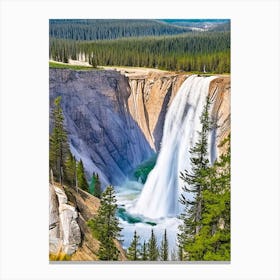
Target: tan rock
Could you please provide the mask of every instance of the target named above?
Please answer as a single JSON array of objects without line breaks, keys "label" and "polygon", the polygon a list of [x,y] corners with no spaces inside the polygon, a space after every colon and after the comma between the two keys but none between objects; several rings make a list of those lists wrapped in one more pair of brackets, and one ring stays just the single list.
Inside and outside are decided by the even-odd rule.
[{"label": "tan rock", "polygon": [[62,252],[68,255],[72,254],[76,251],[78,247],[81,242],[81,234],[79,226],[77,222],[78,214],[76,210],[72,205],[68,204],[68,199],[64,191],[60,186],[50,185],[50,198],[49,205],[50,209],[49,232],[49,247],[50,253],[55,254]]},{"label": "tan rock", "polygon": [[[80,227],[83,234],[83,239],[81,245],[76,252],[72,255],[71,260],[76,261],[81,261],[98,260],[97,254],[99,249],[100,242],[94,238],[91,231],[87,225],[87,221],[93,218],[97,213],[98,209],[100,205],[100,201],[99,199],[84,191],[79,189],[78,194],[74,189],[68,188],[68,196],[71,196],[73,200],[75,200],[76,205],[79,210],[79,215],[78,222]],[[119,242],[115,241],[116,245],[120,252],[119,260],[126,260],[125,253]]]},{"label": "tan rock", "polygon": [[228,146],[219,147],[219,144],[229,135],[231,128],[231,106],[230,97],[231,93],[230,76],[222,76],[213,80],[210,85],[209,94],[210,98],[212,101],[212,116],[216,121],[218,126],[217,131],[217,139],[218,151],[219,155],[225,152]]},{"label": "tan rock", "polygon": [[[129,72],[125,74],[128,78],[131,89],[131,93],[128,102],[129,110],[133,118],[138,124],[152,148],[156,151],[159,150],[163,132],[163,127],[166,113],[173,99],[183,82],[188,76],[184,74],[156,70],[154,71],[151,70],[147,71],[134,69],[134,72]],[[212,117],[217,120],[218,127],[217,132],[217,143],[219,144],[230,132],[230,76],[220,76],[211,82],[209,91],[209,95],[213,103],[212,110]],[[219,156],[227,147],[223,147],[218,149]]]},{"label": "tan rock", "polygon": [[137,75],[138,72],[128,76],[131,89],[131,94],[128,100],[128,104],[130,112],[133,118],[138,124],[152,148],[156,151],[159,151],[160,143],[162,137],[165,115],[169,106],[182,83],[186,79],[187,75],[178,75],[174,73],[154,70],[147,73],[145,75],[141,72]]}]

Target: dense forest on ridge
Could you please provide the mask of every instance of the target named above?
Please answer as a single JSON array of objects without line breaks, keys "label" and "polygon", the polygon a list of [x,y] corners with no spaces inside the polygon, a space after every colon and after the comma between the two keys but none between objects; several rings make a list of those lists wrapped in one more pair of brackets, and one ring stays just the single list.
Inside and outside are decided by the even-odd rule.
[{"label": "dense forest on ridge", "polygon": [[83,54],[83,59],[94,66],[101,65],[115,65],[158,68],[169,70],[198,71],[203,71],[205,65],[206,72],[218,72],[216,73],[230,72],[230,36],[229,32],[217,32],[213,33],[202,33],[176,36],[135,38],[113,40],[91,41],[87,42],[68,40],[50,39],[50,59],[67,63],[69,58],[75,60],[80,59],[81,54]]},{"label": "dense forest on ridge", "polygon": [[[166,70],[177,71],[221,73],[230,73],[230,22],[227,20],[203,22],[192,20],[151,20],[107,19],[103,20],[99,19],[87,20],[58,20],[52,19],[50,23],[49,36],[50,34],[49,49],[49,59],[61,62],[68,63],[69,59],[86,61],[93,66],[124,66],[157,68]],[[202,30],[194,32],[193,28]]]},{"label": "dense forest on ridge", "polygon": [[192,31],[190,28],[173,25],[153,20],[140,20],[104,19],[66,20],[58,20],[52,19],[50,22],[49,36],[55,38],[77,40],[83,41],[96,40],[111,40],[119,38],[128,37],[151,36],[173,35]]}]

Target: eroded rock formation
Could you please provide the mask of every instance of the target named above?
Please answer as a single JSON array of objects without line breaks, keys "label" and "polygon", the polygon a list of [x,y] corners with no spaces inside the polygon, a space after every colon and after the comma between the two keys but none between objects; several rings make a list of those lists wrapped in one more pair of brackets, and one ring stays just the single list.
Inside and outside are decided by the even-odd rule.
[{"label": "eroded rock formation", "polygon": [[127,77],[126,77],[115,71],[74,71],[66,69],[50,69],[49,85],[50,89],[50,104],[52,109],[54,99],[58,96],[62,97],[61,103],[65,119],[65,124],[68,134],[71,150],[77,159],[82,159],[89,179],[93,172],[97,172],[101,180],[103,186],[110,184],[117,185],[126,179],[127,174],[131,171],[144,160],[150,157],[153,153],[152,149],[138,125],[132,117],[129,110],[128,100],[130,95],[130,89]]},{"label": "eroded rock formation", "polygon": [[[100,243],[97,239],[94,238],[91,231],[87,225],[88,220],[92,219],[97,213],[100,203],[99,199],[80,189],[76,190],[66,186],[59,186],[50,184],[49,189],[49,252],[55,255],[61,252],[71,256],[71,261],[83,261],[96,260],[98,259],[97,255]],[[119,242],[115,241],[116,246],[120,252],[119,260],[126,260],[125,253]]]},{"label": "eroded rock formation", "polygon": [[138,124],[152,148],[156,151],[159,150],[162,137],[165,117],[168,108],[181,85],[186,78],[186,75],[177,75],[173,73],[165,72],[150,72],[145,75],[129,75],[129,82],[131,89],[131,94],[128,101],[130,112],[133,118]]},{"label": "eroded rock formation", "polygon": [[68,255],[72,255],[78,248],[78,247],[81,242],[81,233],[80,228],[77,221],[78,214],[74,206],[70,205],[67,197],[63,189],[63,188],[54,185],[50,185],[49,188],[49,251],[54,254],[58,254],[59,252],[63,252]]},{"label": "eroded rock formation", "polygon": [[[64,114],[72,152],[78,159],[82,159],[89,179],[93,171],[98,173],[103,186],[110,184],[119,185],[135,167],[159,150],[163,131],[163,127],[166,113],[173,99],[181,85],[187,77],[185,74],[155,70],[146,71],[133,69],[125,70],[116,68],[115,70],[79,71],[64,69],[50,69],[50,106],[56,96],[62,96],[62,106]],[[213,103],[212,115],[217,121],[218,127],[215,133],[218,145],[229,133],[230,129],[230,78],[226,76],[220,76],[211,82],[209,94]],[[217,153],[222,152],[222,148]]]},{"label": "eroded rock formation", "polygon": [[229,135],[231,127],[231,104],[230,100],[231,96],[231,92],[230,77],[228,76],[221,76],[212,81],[210,85],[209,92],[210,99],[212,100],[212,111],[211,113],[212,117],[216,122],[217,126],[216,135],[215,133],[216,138],[216,142],[218,146],[218,154],[219,156],[226,151],[227,146],[219,146],[224,139]]}]

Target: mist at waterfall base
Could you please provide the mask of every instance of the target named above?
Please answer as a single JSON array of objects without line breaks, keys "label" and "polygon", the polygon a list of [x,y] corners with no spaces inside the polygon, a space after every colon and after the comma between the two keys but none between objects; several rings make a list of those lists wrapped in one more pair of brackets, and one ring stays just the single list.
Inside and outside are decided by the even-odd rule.
[{"label": "mist at waterfall base", "polygon": [[[121,186],[116,187],[117,198],[119,205],[119,214],[122,230],[123,248],[128,248],[132,240],[135,229],[141,238],[140,243],[144,241],[148,242],[151,234],[151,229],[153,229],[159,245],[166,228],[169,244],[169,254],[176,249],[176,240],[178,231],[178,227],[181,222],[178,217],[184,207],[179,202],[179,198],[182,192],[182,188],[186,183],[180,179],[180,172],[191,169],[190,156],[190,150],[198,140],[199,135],[198,133],[201,129],[200,117],[206,102],[206,98],[208,94],[210,82],[217,77],[201,77],[193,75],[185,80],[175,97],[166,115],[160,151],[155,166],[148,175],[145,185],[140,182],[128,180]],[[215,129],[209,135],[208,143],[209,159],[211,163],[216,159]],[[187,198],[191,200],[191,195],[184,193]]]},{"label": "mist at waterfall base", "polygon": [[140,182],[128,180],[120,187],[115,187],[119,210],[118,209],[118,213],[120,224],[122,231],[121,233],[123,242],[122,241],[122,246],[126,249],[130,246],[135,230],[140,237],[140,245],[145,241],[147,245],[151,235],[151,230],[152,228],[157,239],[158,246],[160,245],[165,229],[167,229],[168,240],[169,244],[169,254],[171,254],[172,249],[177,247],[176,246],[177,228],[181,221],[175,217],[156,219],[152,219],[139,215],[135,215],[130,212],[131,207],[135,204],[141,192],[144,185]]}]

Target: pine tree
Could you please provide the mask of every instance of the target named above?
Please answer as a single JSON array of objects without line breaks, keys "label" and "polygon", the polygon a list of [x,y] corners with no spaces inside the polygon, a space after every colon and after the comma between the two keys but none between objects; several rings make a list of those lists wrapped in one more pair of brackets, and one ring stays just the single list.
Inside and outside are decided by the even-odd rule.
[{"label": "pine tree", "polygon": [[186,251],[186,247],[182,247],[184,246],[179,244],[177,246],[177,259],[180,261],[184,261],[189,260],[189,253]]},{"label": "pine tree", "polygon": [[94,193],[96,178],[95,177],[95,173],[93,173],[91,179],[89,186],[89,191],[92,195]]},{"label": "pine tree", "polygon": [[92,230],[94,235],[96,235],[97,239],[100,241],[100,245],[99,249],[98,254],[100,260],[117,260],[119,255],[119,251],[116,246],[115,241],[120,237],[120,233],[121,229],[119,225],[119,222],[116,216],[117,207],[114,189],[112,186],[108,186],[104,192],[103,192],[101,197],[100,206],[98,210],[97,216],[88,223]]},{"label": "pine tree", "polygon": [[93,195],[97,197],[98,198],[100,198],[102,193],[101,184],[99,177],[99,176],[96,172],[96,178],[95,187]]},{"label": "pine tree", "polygon": [[207,133],[211,128],[211,122],[208,115],[209,100],[208,99],[201,117],[202,129],[199,140],[191,151],[192,156],[191,160],[192,166],[192,170],[181,175],[182,179],[187,182],[189,186],[184,188],[184,191],[194,193],[194,201],[187,201],[183,195],[181,201],[185,207],[184,212],[181,216],[183,223],[179,228],[180,232],[178,236],[179,246],[182,250],[182,260],[185,255],[188,260],[206,260],[210,261],[219,260],[230,260],[230,137],[223,142],[222,145],[228,144],[228,149],[227,153],[223,155],[210,167],[207,157]]},{"label": "pine tree", "polygon": [[89,191],[89,187],[85,176],[85,172],[82,160],[81,159],[78,163],[77,168],[77,179],[78,187],[82,189],[82,190]]},{"label": "pine tree", "polygon": [[186,170],[181,174],[180,178],[185,181],[188,185],[185,185],[183,189],[186,193],[192,193],[194,198],[191,202],[182,194],[180,201],[184,206],[184,211],[180,216],[183,222],[183,224],[179,226],[180,233],[178,234],[179,248],[182,248],[187,251],[188,258],[192,259],[194,258],[199,260],[201,256],[196,252],[194,252],[195,256],[192,256],[191,244],[194,242],[195,235],[198,235],[202,227],[202,213],[204,205],[202,193],[208,186],[209,171],[208,148],[208,135],[212,125],[209,115],[210,100],[208,96],[200,120],[202,127],[201,131],[199,133],[199,139],[193,148],[190,149],[191,159],[190,157],[191,165],[191,171]]},{"label": "pine tree", "polygon": [[[202,222],[203,226],[199,234],[195,236],[194,242],[191,246],[187,246],[188,250],[195,251],[195,255],[199,253],[202,260],[215,261],[215,260],[226,261],[230,261],[230,144],[228,144],[228,151],[219,158],[209,170],[210,175],[209,186],[207,189],[203,190],[204,206],[204,210],[202,214]],[[230,142],[230,137],[224,140],[224,144]]]},{"label": "pine tree", "polygon": [[143,261],[147,261],[148,259],[148,255],[146,242],[144,241],[142,246],[141,249],[141,260]]},{"label": "pine tree", "polygon": [[178,246],[178,250],[177,254],[178,256],[178,260],[183,261],[184,259],[184,250],[182,246]]},{"label": "pine tree", "polygon": [[148,243],[148,252],[149,260],[152,261],[157,261],[158,259],[159,252],[158,251],[157,241],[153,231],[153,228],[151,231],[151,235],[150,239]]},{"label": "pine tree", "polygon": [[70,152],[68,141],[67,133],[64,127],[64,118],[62,110],[60,103],[61,103],[61,95],[54,100],[54,108],[52,111],[53,128],[52,132],[50,136],[49,146],[49,167],[53,172],[54,179],[62,184],[64,179],[65,165],[68,156]]},{"label": "pine tree", "polygon": [[91,180],[91,182],[89,188],[90,193],[97,197],[98,198],[102,197],[101,196],[102,191],[101,189],[101,185],[98,173],[93,173]]},{"label": "pine tree", "polygon": [[69,153],[65,163],[65,173],[66,181],[71,187],[75,187],[76,185],[76,179],[77,163],[75,157],[71,154],[73,153]]},{"label": "pine tree", "polygon": [[139,248],[140,244],[139,241],[140,237],[137,234],[137,233],[135,229],[133,239],[131,243],[129,249],[128,247],[127,256],[129,260],[131,260],[135,261],[140,259],[140,255]]},{"label": "pine tree", "polygon": [[167,261],[168,259],[168,244],[167,233],[166,229],[165,229],[161,244],[160,251],[160,259],[163,261]]}]

